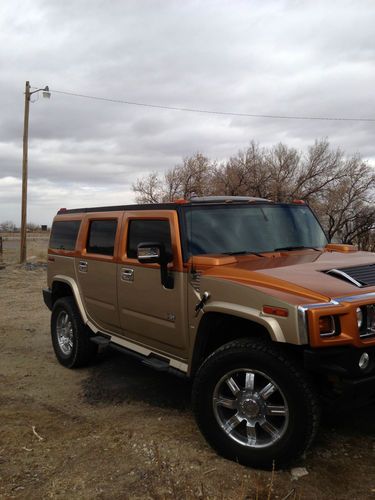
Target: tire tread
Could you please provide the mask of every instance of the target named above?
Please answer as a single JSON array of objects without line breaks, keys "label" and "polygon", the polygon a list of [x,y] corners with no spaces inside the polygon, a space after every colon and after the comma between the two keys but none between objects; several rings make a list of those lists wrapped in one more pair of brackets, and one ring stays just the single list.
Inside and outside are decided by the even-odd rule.
[{"label": "tire tread", "polygon": [[[98,347],[90,339],[90,333],[88,327],[83,322],[75,301],[74,297],[68,296],[57,300],[54,305],[51,318],[51,332],[53,345],[56,356],[60,363],[69,368],[77,368],[86,366],[90,364],[96,356]],[[74,333],[77,343],[73,351],[73,355],[68,358],[59,357],[59,348],[55,345],[56,339],[54,335],[54,314],[59,307],[65,308],[71,317],[73,325]]]},{"label": "tire tread", "polygon": [[[193,385],[192,394],[192,401],[193,411],[201,431],[206,436],[206,431],[204,423],[201,418],[200,413],[200,386],[205,383],[210,376],[210,370],[221,364],[228,354],[241,353],[245,350],[253,352],[261,352],[271,357],[285,367],[293,377],[296,383],[304,395],[305,401],[305,405],[308,411],[308,421],[309,425],[305,434],[304,439],[294,445],[294,449],[292,453],[276,464],[277,467],[284,467],[294,460],[296,456],[303,455],[311,445],[314,439],[318,429],[320,421],[320,407],[313,386],[304,372],[298,368],[297,364],[290,359],[277,344],[272,343],[250,338],[240,338],[225,344],[209,355],[199,368],[196,374]],[[269,464],[259,463],[260,467],[269,468],[275,464]],[[210,441],[210,444],[222,454],[223,452],[217,449],[214,442]]]}]

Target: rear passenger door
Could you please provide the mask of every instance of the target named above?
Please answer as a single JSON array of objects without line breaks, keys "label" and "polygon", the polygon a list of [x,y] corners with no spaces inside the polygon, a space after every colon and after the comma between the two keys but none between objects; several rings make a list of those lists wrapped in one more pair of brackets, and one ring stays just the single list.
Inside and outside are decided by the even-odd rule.
[{"label": "rear passenger door", "polygon": [[[140,211],[127,213],[124,220],[125,232],[120,246],[118,270],[118,300],[121,326],[127,338],[156,350],[171,353],[185,358],[187,349],[186,304],[186,276],[183,269],[177,213],[173,211]],[[173,260],[169,265],[169,273],[174,279],[174,285],[172,289],[167,289],[161,284],[160,268],[159,264],[140,264],[137,259],[137,244],[146,242],[163,242],[167,252],[173,256]]]},{"label": "rear passenger door", "polygon": [[120,325],[117,302],[116,251],[118,246],[122,213],[113,213],[104,215],[99,213],[90,214],[85,217],[83,231],[81,235],[81,242],[80,257],[75,259],[76,274],[78,281],[81,295],[83,298],[88,316],[100,330],[119,332]]}]

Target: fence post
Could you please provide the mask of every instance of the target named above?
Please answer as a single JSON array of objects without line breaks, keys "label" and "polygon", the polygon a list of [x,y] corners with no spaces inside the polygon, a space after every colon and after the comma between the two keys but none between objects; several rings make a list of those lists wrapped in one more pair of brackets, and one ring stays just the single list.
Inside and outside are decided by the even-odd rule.
[{"label": "fence post", "polygon": [[3,238],[4,237],[0,236],[0,270],[4,269],[5,267],[5,265],[3,263]]}]

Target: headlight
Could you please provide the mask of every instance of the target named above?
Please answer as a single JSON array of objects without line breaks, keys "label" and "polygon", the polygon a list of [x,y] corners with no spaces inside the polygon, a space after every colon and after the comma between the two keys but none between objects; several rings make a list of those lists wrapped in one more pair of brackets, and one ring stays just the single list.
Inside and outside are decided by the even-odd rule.
[{"label": "headlight", "polygon": [[357,307],[356,311],[357,321],[358,329],[361,329],[363,325],[363,313],[361,308],[359,307]]}]

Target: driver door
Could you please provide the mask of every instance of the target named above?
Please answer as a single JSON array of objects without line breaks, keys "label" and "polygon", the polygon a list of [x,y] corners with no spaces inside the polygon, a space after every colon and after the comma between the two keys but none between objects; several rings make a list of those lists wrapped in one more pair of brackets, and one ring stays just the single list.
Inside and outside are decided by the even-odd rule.
[{"label": "driver door", "polygon": [[[118,299],[121,328],[125,337],[152,349],[173,354],[180,357],[186,357],[187,349],[186,284],[186,274],[183,270],[177,212],[164,211],[139,211],[127,213],[124,220],[125,228],[118,268]],[[137,244],[151,241],[163,243],[167,252],[173,254],[173,260],[168,266],[170,275],[174,278],[173,288],[165,288],[161,282],[160,266],[156,264],[141,264],[137,259]]]}]

